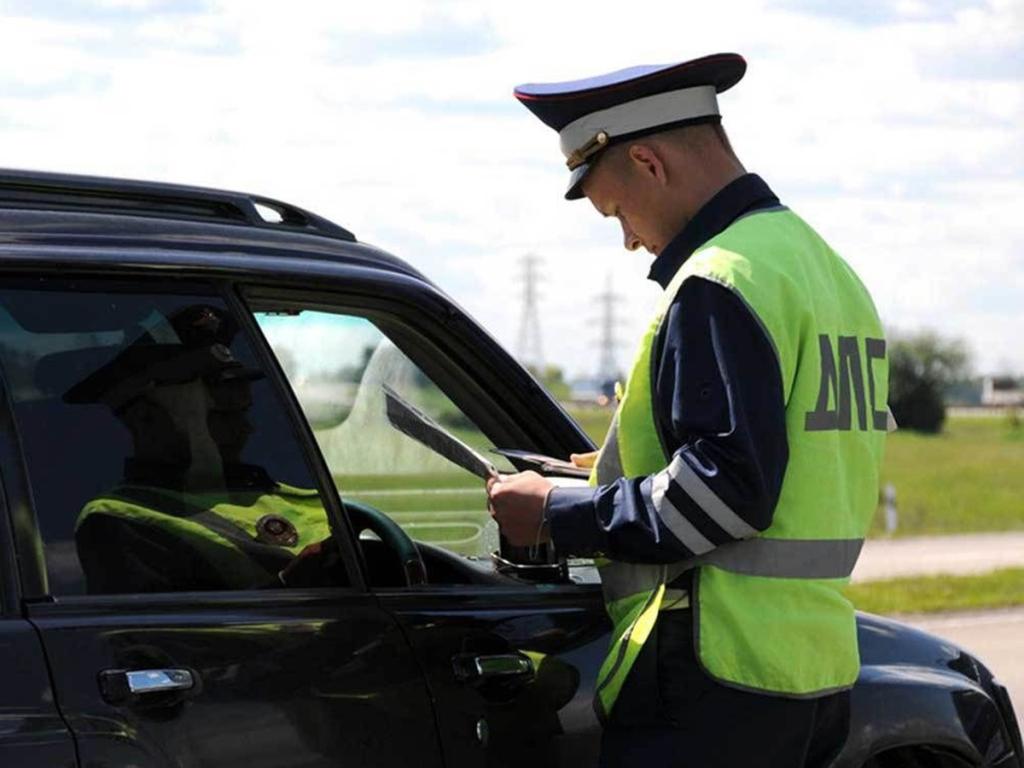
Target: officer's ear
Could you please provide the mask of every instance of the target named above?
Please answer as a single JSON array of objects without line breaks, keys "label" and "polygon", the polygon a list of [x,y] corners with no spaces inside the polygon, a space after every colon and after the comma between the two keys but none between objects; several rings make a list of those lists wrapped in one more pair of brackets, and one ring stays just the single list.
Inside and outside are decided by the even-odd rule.
[{"label": "officer's ear", "polygon": [[661,186],[668,186],[668,174],[664,158],[655,146],[645,143],[636,143],[631,145],[628,150],[628,155],[632,168],[641,178],[655,183]]}]

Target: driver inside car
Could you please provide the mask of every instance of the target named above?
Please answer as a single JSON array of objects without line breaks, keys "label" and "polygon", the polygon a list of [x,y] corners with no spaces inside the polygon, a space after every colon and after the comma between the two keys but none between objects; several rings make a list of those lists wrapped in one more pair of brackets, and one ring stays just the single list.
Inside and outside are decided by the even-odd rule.
[{"label": "driver inside car", "polygon": [[238,328],[222,309],[194,304],[168,318],[176,343],[167,343],[167,328],[158,340],[147,332],[121,350],[114,359],[71,387],[63,396],[67,403],[105,403],[130,432],[134,448],[118,485],[86,503],[76,522],[76,545],[90,593],[110,593],[264,588],[316,585],[324,580],[326,570],[338,564],[326,514],[317,492],[275,482],[262,467],[240,461],[250,433],[251,383],[264,375],[234,359],[229,346]]}]

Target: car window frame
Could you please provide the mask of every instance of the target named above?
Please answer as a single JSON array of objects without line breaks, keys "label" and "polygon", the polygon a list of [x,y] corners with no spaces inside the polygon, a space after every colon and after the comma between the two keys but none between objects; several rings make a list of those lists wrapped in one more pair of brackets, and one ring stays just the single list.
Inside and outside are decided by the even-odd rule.
[{"label": "car window frame", "polygon": [[[331,479],[324,480],[321,460],[311,435],[305,435],[306,421],[286,381],[282,384],[282,375],[272,354],[268,357],[262,335],[252,333],[253,318],[233,287],[233,281],[222,276],[198,273],[188,275],[168,286],[167,277],[152,269],[117,273],[84,271],[45,275],[62,282],[80,280],[98,286],[115,286],[124,290],[159,294],[194,293],[188,287],[209,288],[208,295],[217,297],[234,314],[255,358],[264,369],[310,471],[344,559],[349,584],[329,587],[215,590],[107,594],[55,595],[49,591],[44,545],[27,463],[6,371],[0,369],[0,475],[3,493],[3,526],[10,529],[10,547],[5,547],[0,566],[8,559],[12,560],[14,583],[0,586],[0,593],[17,611],[22,602],[96,606],[139,605],[140,601],[154,605],[194,604],[198,601],[220,603],[253,600],[289,601],[292,595],[298,600],[368,592],[360,557],[353,542],[347,516],[342,511]],[[16,281],[39,276],[26,274],[19,270],[0,270],[0,281]],[[0,529],[0,545],[5,540],[4,532]]]}]

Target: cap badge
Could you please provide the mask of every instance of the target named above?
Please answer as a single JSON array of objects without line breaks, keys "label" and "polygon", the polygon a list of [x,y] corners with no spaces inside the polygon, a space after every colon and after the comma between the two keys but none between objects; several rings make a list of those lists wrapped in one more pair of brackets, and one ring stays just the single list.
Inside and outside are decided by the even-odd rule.
[{"label": "cap badge", "polygon": [[573,151],[567,158],[566,163],[569,170],[574,170],[578,167],[583,164],[592,156],[603,148],[609,142],[609,137],[606,131],[600,131],[584,144]]}]

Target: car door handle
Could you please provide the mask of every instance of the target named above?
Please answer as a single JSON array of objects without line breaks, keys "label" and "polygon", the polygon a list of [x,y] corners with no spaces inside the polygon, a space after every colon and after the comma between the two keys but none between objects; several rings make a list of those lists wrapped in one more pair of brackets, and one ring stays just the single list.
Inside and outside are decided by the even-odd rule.
[{"label": "car door handle", "polygon": [[464,653],[453,657],[453,667],[456,678],[463,682],[480,681],[490,679],[506,679],[533,675],[534,669],[531,659],[518,653],[487,655]]},{"label": "car door handle", "polygon": [[192,672],[186,669],[148,669],[146,670],[106,670],[100,673],[99,678],[101,693],[106,701],[113,704],[123,704],[141,696],[163,693],[188,691],[195,687],[195,678]]}]

